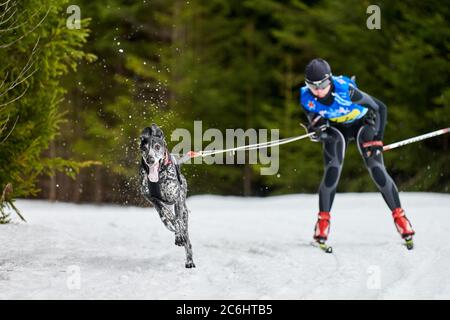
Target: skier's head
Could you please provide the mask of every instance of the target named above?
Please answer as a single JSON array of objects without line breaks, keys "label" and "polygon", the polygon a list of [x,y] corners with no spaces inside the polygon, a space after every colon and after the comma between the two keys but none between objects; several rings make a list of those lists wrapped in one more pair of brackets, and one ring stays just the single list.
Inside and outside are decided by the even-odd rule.
[{"label": "skier's head", "polygon": [[319,58],[317,58],[310,61],[307,65],[305,69],[305,83],[313,94],[314,95],[320,98],[322,98],[326,96],[330,90],[331,86],[331,77],[332,75],[330,66],[326,60]]}]

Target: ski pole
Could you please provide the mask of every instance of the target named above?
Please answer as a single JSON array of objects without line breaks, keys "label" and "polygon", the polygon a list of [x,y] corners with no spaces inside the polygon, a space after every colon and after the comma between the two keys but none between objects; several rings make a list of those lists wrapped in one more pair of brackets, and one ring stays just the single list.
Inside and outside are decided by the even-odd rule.
[{"label": "ski pole", "polygon": [[387,145],[383,147],[383,151],[388,151],[393,149],[399,147],[409,144],[424,140],[430,138],[450,132],[450,127],[449,127],[425,134],[411,138],[394,143]]}]

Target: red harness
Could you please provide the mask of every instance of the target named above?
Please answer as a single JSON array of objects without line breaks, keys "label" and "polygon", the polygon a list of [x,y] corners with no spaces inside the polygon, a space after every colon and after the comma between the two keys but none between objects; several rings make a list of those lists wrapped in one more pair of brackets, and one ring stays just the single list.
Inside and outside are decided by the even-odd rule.
[{"label": "red harness", "polygon": [[171,159],[167,150],[166,151],[166,152],[164,160],[164,165],[167,165],[172,163]]}]

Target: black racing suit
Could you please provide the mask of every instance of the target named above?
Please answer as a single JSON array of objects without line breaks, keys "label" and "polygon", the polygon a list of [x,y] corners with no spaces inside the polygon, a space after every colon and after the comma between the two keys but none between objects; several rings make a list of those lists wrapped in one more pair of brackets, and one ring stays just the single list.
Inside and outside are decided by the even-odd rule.
[{"label": "black racing suit", "polygon": [[[319,190],[319,205],[320,211],[330,212],[332,206],[339,179],[341,174],[345,154],[349,141],[356,140],[359,152],[363,156],[362,147],[363,142],[383,139],[384,131],[387,119],[387,108],[385,104],[379,100],[358,89],[350,86],[350,95],[351,101],[369,109],[365,116],[353,123],[347,124],[329,122],[330,127],[321,135],[320,140],[323,144],[324,166],[324,175]],[[371,177],[382,194],[384,199],[391,210],[401,207],[397,187],[385,168],[382,153],[368,157],[363,157],[365,165],[369,172]],[[322,104],[329,105],[333,103],[334,95],[333,97],[334,87],[332,83],[332,88],[326,97],[317,100]],[[303,108],[307,115],[309,123],[319,115]],[[328,121],[322,118],[317,125]]]}]

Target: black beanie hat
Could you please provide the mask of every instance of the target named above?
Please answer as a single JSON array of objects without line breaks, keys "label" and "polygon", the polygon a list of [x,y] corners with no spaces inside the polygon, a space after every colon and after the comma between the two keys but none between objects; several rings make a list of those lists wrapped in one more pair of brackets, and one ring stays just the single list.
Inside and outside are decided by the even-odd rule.
[{"label": "black beanie hat", "polygon": [[311,60],[307,65],[305,69],[305,77],[307,81],[319,81],[331,76],[331,70],[330,66],[326,60],[320,58],[316,58],[316,59]]}]

